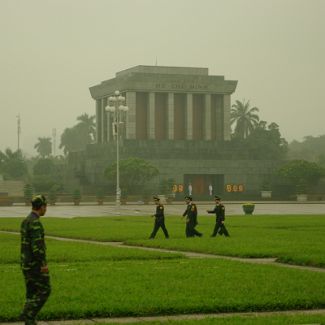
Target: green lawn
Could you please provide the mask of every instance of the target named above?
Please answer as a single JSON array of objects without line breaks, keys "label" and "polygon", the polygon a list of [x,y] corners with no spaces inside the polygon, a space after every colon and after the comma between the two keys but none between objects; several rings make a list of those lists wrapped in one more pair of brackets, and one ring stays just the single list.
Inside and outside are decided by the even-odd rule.
[{"label": "green lawn", "polygon": [[[169,314],[281,310],[325,308],[325,273],[283,268],[271,265],[256,265],[217,259],[193,259],[183,258],[178,254],[170,254],[91,244],[59,241],[47,238],[49,264],[53,290],[50,299],[39,316],[44,319],[76,318],[143,315],[164,315]],[[290,258],[296,263],[304,263],[324,265],[324,235],[325,220],[324,216],[256,217],[231,217],[226,221],[232,238],[184,238],[184,224],[179,218],[169,217],[166,222],[172,238],[166,240],[160,232],[155,240],[146,240],[152,229],[152,219],[143,217],[87,218],[63,219],[43,218],[46,233],[52,235],[100,240],[123,240],[138,245],[156,246],[229,255],[250,256],[274,256]],[[11,234],[0,234],[0,321],[17,319],[24,300],[24,289],[23,280],[19,267],[19,236]],[[250,319],[241,317],[196,321],[203,324],[295,324],[318,321],[319,315],[298,316],[275,316]],[[0,218],[0,229],[19,231],[21,218]],[[213,226],[213,218],[200,218],[199,228],[207,235]],[[192,324],[194,321],[181,321],[175,324]]]},{"label": "green lawn", "polygon": [[212,227],[207,228],[209,221],[207,218],[202,218],[198,229],[202,230],[207,236],[199,239],[176,239],[168,241],[160,240],[152,241],[131,239],[127,240],[127,244],[141,245],[155,247],[162,247],[183,250],[187,250],[215,254],[246,257],[275,257],[280,261],[293,264],[306,265],[325,267],[325,216],[256,216],[252,217],[232,217],[227,219],[227,226],[231,234],[231,238],[220,237],[212,238],[209,237]]},{"label": "green lawn", "polygon": [[[101,317],[109,316],[156,315],[164,314],[257,311],[325,308],[325,274],[289,269],[268,265],[254,265],[223,260],[187,259],[169,259],[165,260],[143,260],[87,262],[71,263],[50,263],[53,290],[50,299],[41,313],[40,317],[44,319]],[[24,291],[22,277],[18,266],[13,264],[1,264],[0,269],[0,285],[1,289],[0,304],[0,320],[15,320],[23,303]]]},{"label": "green lawn", "polygon": [[[210,238],[214,223],[214,217],[200,217],[198,229],[204,233],[204,238],[186,239],[184,235],[185,222],[178,217],[166,217],[166,222],[171,238],[165,241],[161,230],[155,240],[147,240],[152,230],[153,220],[149,217],[113,217],[61,219],[57,218],[44,218],[43,221],[47,234],[69,237],[91,239],[103,241],[124,241],[128,244],[168,248],[224,255],[248,257],[275,257],[284,262],[295,264],[325,267],[325,215],[314,216],[236,216],[227,218],[227,225],[232,238]],[[0,229],[18,230],[21,219],[17,218],[0,218]]]},{"label": "green lawn", "polygon": [[[159,259],[180,258],[184,257],[180,254],[165,253],[159,252],[138,250],[138,249],[121,248],[92,244],[68,242],[64,242],[56,240],[46,239],[47,249],[47,258],[49,263],[54,262],[77,262],[82,261],[89,262],[93,261],[118,260],[143,260],[152,259],[156,260]],[[20,237],[12,234],[4,234],[0,233],[0,264],[20,263]]]}]

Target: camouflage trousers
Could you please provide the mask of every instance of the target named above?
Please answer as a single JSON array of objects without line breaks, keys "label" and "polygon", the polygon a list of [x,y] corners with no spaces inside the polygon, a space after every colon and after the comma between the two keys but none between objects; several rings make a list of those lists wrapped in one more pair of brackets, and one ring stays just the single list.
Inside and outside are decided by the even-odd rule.
[{"label": "camouflage trousers", "polygon": [[26,289],[26,300],[23,311],[21,317],[25,322],[26,325],[32,325],[36,324],[36,316],[47,300],[51,292],[50,281],[49,273],[44,273],[32,271],[23,271],[25,281]]}]

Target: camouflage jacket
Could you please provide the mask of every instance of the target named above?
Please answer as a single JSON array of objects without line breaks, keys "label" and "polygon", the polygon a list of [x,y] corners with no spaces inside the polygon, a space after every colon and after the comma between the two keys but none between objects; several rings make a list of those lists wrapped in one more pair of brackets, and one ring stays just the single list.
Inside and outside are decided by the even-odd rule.
[{"label": "camouflage jacket", "polygon": [[23,221],[21,225],[21,264],[22,270],[39,270],[41,266],[47,265],[46,258],[46,247],[44,237],[44,229],[39,217],[35,212],[31,212]]}]

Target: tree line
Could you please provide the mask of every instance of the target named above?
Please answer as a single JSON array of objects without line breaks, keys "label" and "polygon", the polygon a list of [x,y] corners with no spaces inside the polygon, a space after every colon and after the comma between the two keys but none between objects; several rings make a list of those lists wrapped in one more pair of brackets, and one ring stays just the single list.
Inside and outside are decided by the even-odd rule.
[{"label": "tree line", "polygon": [[[65,129],[61,136],[59,148],[63,150],[64,155],[68,155],[69,152],[78,151],[82,150],[89,144],[94,143],[96,137],[95,116],[90,116],[86,113],[77,117],[77,124],[70,128]],[[49,157],[52,153],[52,139],[49,137],[39,137],[37,142],[34,147],[41,158]]]},{"label": "tree line", "polygon": [[[230,120],[232,129],[229,147],[238,148],[247,154],[248,159],[290,160],[274,175],[274,179],[286,180],[288,184],[302,188],[310,187],[318,182],[320,178],[324,176],[325,160],[325,135],[317,137],[306,136],[302,142],[294,141],[290,144],[282,137],[277,123],[260,120],[258,107],[251,107],[250,102],[236,100],[230,110]],[[39,156],[31,159],[26,159],[20,150],[14,151],[8,148],[4,151],[0,151],[0,173],[4,179],[22,179],[32,182],[37,189],[41,191],[51,188],[61,189],[64,176],[65,157],[71,152],[83,150],[89,144],[94,143],[96,138],[95,117],[83,114],[76,118],[77,123],[72,127],[65,129],[61,136],[60,147],[63,151],[64,157],[52,157],[52,142],[50,137],[39,137],[34,147]],[[158,175],[159,171],[147,162],[138,158],[131,158],[121,162],[121,178],[124,184],[130,184],[123,192],[131,192],[134,187],[144,188],[145,183]],[[112,164],[105,169],[105,176],[114,184],[116,165]],[[264,184],[271,183],[265,180]]]}]

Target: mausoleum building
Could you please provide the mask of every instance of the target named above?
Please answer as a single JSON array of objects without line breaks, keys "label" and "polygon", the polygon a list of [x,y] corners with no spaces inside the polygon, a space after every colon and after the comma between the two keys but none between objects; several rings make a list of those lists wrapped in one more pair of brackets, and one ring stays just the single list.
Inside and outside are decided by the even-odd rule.
[{"label": "mausoleum building", "polygon": [[121,158],[138,157],[148,160],[160,170],[160,179],[174,178],[177,189],[183,189],[185,195],[190,188],[194,197],[203,197],[211,194],[211,187],[214,194],[240,195],[257,192],[265,175],[275,168],[276,162],[250,160],[238,157],[235,151],[229,146],[231,135],[230,122],[231,96],[236,91],[237,80],[226,80],[224,76],[209,75],[208,68],[148,66],[136,66],[116,73],[115,77],[90,87],[90,93],[95,102],[97,139],[95,144],[88,146],[85,152],[75,160],[80,173],[93,184],[104,181],[103,172],[107,166],[116,161],[116,145],[113,118],[105,109],[108,104],[108,98],[118,90],[126,99],[129,110],[125,115],[125,119],[119,129],[121,134]]},{"label": "mausoleum building", "polygon": [[91,95],[96,100],[96,120],[98,136],[97,143],[106,143],[113,140],[111,116],[105,112],[109,97],[118,89],[126,99],[129,110],[126,119],[125,139],[146,140],[210,140],[221,141],[230,139],[230,96],[236,90],[237,81],[226,80],[223,76],[208,75],[208,68],[169,67],[153,66],[138,66],[116,73],[116,77],[90,88]]}]

